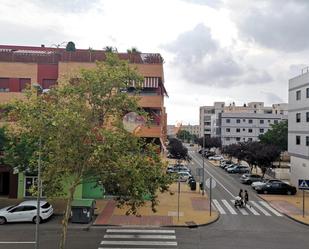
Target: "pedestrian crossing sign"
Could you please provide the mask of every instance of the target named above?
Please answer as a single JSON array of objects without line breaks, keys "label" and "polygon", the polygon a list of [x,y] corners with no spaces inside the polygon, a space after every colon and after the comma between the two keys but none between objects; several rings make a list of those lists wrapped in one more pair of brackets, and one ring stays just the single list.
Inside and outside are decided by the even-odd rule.
[{"label": "pedestrian crossing sign", "polygon": [[309,180],[301,179],[299,179],[298,182],[298,188],[301,189],[305,190],[309,190]]}]

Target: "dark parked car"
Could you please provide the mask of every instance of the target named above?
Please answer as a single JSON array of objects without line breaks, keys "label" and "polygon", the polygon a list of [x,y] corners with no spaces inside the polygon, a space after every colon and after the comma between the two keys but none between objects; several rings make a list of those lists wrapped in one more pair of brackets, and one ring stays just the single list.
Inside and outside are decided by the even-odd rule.
[{"label": "dark parked car", "polygon": [[282,194],[293,195],[297,193],[296,187],[290,185],[283,182],[270,182],[263,185],[256,187],[255,190],[260,194]]},{"label": "dark parked car", "polygon": [[227,170],[228,173],[248,173],[250,172],[250,168],[246,166],[242,165],[236,165],[232,167],[229,167]]},{"label": "dark parked car", "polygon": [[254,182],[261,181],[263,179],[262,176],[253,174],[245,174],[241,176],[240,179],[241,183],[246,184],[250,184]]}]

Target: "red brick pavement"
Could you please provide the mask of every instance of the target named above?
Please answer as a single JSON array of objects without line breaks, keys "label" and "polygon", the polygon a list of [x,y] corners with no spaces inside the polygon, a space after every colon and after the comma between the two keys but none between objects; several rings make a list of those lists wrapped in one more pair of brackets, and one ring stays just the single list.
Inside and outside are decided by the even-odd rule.
[{"label": "red brick pavement", "polygon": [[114,225],[141,225],[160,226],[173,225],[172,217],[166,216],[144,216],[138,217],[134,216],[118,215],[114,215],[110,220],[109,224]]},{"label": "red brick pavement", "polygon": [[199,211],[205,211],[209,210],[209,201],[202,197],[192,197],[191,199],[191,203],[194,210]]},{"label": "red brick pavement", "polygon": [[112,216],[113,213],[116,206],[116,202],[112,200],[110,200],[105,207],[101,213],[97,218],[94,223],[96,225],[102,225],[109,224],[109,221]]}]

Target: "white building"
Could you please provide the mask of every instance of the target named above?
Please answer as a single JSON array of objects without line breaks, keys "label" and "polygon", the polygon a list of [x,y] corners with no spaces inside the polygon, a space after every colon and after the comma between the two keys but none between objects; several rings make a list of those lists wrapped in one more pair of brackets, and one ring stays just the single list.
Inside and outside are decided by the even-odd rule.
[{"label": "white building", "polygon": [[192,135],[197,135],[195,136],[199,137],[199,132],[200,130],[199,125],[192,125],[188,124],[190,125],[181,125],[180,130],[184,130],[189,132]]},{"label": "white building", "polygon": [[221,137],[222,145],[226,145],[239,142],[250,141],[258,141],[258,136],[266,132],[272,127],[270,125],[287,119],[288,107],[287,103],[275,104],[269,107],[265,107],[263,102],[251,102],[242,106],[236,106],[234,102],[225,107],[225,102],[215,102],[214,106],[210,106],[200,107],[200,137],[202,137],[204,132],[205,136],[209,136],[213,137],[217,136]]},{"label": "white building", "polygon": [[300,75],[296,77],[289,80],[289,103],[288,126],[288,150],[291,157],[291,181],[294,185],[298,186],[298,179],[309,179],[309,71],[307,67],[307,72],[304,72]]}]

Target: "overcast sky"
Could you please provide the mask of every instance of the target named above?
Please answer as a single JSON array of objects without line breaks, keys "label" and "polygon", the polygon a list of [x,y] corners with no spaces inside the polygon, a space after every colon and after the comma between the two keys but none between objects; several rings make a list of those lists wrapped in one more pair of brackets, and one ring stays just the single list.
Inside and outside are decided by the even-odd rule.
[{"label": "overcast sky", "polygon": [[263,101],[268,105],[287,101],[288,93],[288,79],[300,74],[302,68],[309,65],[309,0],[143,0],[26,0],[0,0],[0,44],[31,45],[50,45],[74,40],[77,48],[88,48],[101,49],[106,46],[116,46],[119,52],[124,52],[133,45],[143,52],[160,52],[164,58],[165,83],[169,96],[165,101],[168,114],[168,124],[174,124],[178,121],[197,125],[199,121],[199,106],[212,105],[214,101],[234,102],[239,105],[252,101]]}]

